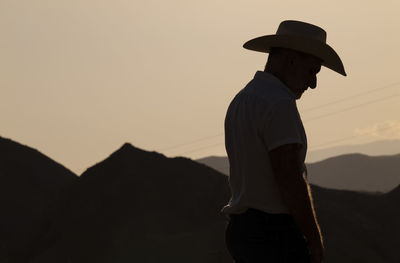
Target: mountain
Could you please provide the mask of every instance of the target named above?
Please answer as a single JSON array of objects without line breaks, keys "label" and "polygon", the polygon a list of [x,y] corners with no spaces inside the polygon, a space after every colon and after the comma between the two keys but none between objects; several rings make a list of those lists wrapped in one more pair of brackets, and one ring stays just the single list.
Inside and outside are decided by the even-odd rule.
[{"label": "mountain", "polygon": [[371,191],[388,192],[400,184],[400,154],[392,156],[377,156],[373,157],[360,154],[349,154],[331,158],[320,162],[307,165],[309,176],[309,181],[314,184],[319,186],[337,189],[344,189],[358,191]]},{"label": "mountain", "polygon": [[214,169],[226,175],[229,175],[229,162],[228,157],[224,156],[208,156],[210,157],[199,158],[201,159],[196,159],[196,161],[203,164],[213,168]]},{"label": "mountain", "polygon": [[[320,186],[328,188],[348,190],[374,192],[388,192],[400,183],[400,155],[388,156],[368,156],[360,154],[349,154],[331,158],[315,163],[307,164],[308,173],[309,175],[308,179],[310,183]],[[225,174],[229,174],[229,162],[227,157],[220,157],[212,156],[196,160],[217,170]]]},{"label": "mountain", "polygon": [[36,150],[6,138],[0,137],[0,205],[1,209],[0,226],[0,262],[26,262],[26,258],[29,256],[33,245],[52,219],[56,207],[64,191],[76,181],[77,176],[69,170]]},{"label": "mountain", "polygon": [[[105,262],[121,263],[130,262],[210,262],[228,263],[233,261],[226,250],[224,235],[227,219],[218,212],[230,197],[228,177],[204,165],[183,157],[169,158],[156,152],[145,151],[126,143],[107,158],[86,170],[79,178],[63,167],[34,150],[3,138],[0,142],[1,162],[1,178],[10,189],[2,185],[2,206],[6,209],[1,218],[2,257],[0,262],[60,263]],[[316,211],[325,240],[326,252],[326,262],[371,262],[399,263],[400,259],[397,249],[400,239],[400,185],[385,194],[332,189],[311,185]],[[5,221],[7,217],[14,213],[13,222]],[[7,205],[18,201],[16,206]],[[62,189],[68,189],[64,195]],[[10,257],[4,258],[6,252]]]},{"label": "mountain", "polygon": [[343,146],[332,147],[319,150],[309,151],[307,154],[306,163],[312,163],[324,160],[333,157],[341,155],[348,154],[358,153],[370,156],[376,156],[393,155],[400,154],[400,140],[382,140],[364,144],[343,145]]},{"label": "mountain", "polygon": [[[230,196],[227,177],[206,166],[185,158],[167,158],[162,154],[142,150],[125,143],[120,149],[101,162],[88,169],[81,177],[70,202],[53,230],[50,240],[32,262],[42,263],[51,262],[190,262],[232,262],[224,244],[224,233],[227,220],[218,213]],[[329,189],[311,185],[316,210],[325,240],[327,262],[377,262],[396,263],[400,261],[397,249],[400,239],[400,217],[398,206],[400,199],[400,186],[386,194],[368,193]]]},{"label": "mountain", "polygon": [[81,176],[72,196],[73,197],[56,224],[58,228],[54,228],[32,262],[183,262],[217,262],[229,260],[224,241],[226,218],[218,212],[228,201],[230,194],[226,176],[206,166],[185,158],[168,158],[161,154],[142,150],[129,144],[125,144],[103,161],[87,169]]},{"label": "mountain", "polygon": [[[365,144],[361,144],[347,145],[328,148],[313,151],[309,151],[307,154],[306,163],[312,163],[319,162],[329,158],[338,156],[343,155],[357,153],[366,155],[371,156],[387,156],[400,154],[400,140],[383,140],[381,141],[377,141]],[[201,163],[205,164],[219,171],[224,174],[229,174],[229,164],[228,160],[226,156],[210,156],[202,158],[195,160]]]},{"label": "mountain", "polygon": [[399,199],[400,201],[400,185],[399,185],[387,194],[387,197],[396,202],[400,202]]}]

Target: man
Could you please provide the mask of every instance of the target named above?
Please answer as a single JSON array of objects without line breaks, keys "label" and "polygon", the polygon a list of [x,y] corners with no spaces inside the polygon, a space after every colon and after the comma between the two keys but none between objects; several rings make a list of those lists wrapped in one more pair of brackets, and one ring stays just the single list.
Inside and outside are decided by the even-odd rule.
[{"label": "man", "polygon": [[309,185],[306,179],[305,159],[307,147],[307,139],[297,107],[296,102],[307,88],[316,88],[317,82],[316,76],[322,65],[346,76],[342,62],[334,50],[326,44],[326,32],[318,26],[298,21],[283,21],[279,26],[276,34],[255,38],[245,43],[244,48],[270,54],[264,71],[258,71],[253,79],[235,97],[229,106],[225,121],[225,143],[230,165],[229,183],[231,188],[232,196],[228,204],[222,209],[222,213],[229,215],[229,222],[226,229],[226,244],[229,252],[237,263],[286,262],[305,262],[320,263],[323,259],[324,246],[321,231],[315,213]]}]

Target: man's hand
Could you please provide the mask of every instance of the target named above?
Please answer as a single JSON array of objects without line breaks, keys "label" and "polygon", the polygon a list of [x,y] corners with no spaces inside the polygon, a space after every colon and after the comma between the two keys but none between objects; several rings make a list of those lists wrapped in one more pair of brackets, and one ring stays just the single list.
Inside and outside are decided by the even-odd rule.
[{"label": "man's hand", "polygon": [[304,165],[300,159],[299,150],[301,149],[301,145],[297,144],[288,144],[279,147],[269,152],[270,160],[274,173],[282,198],[282,199],[287,206],[295,221],[298,225],[307,239],[311,256],[312,263],[321,263],[323,258],[324,249],[321,232],[317,221],[313,205],[310,187],[305,177],[304,169]]},{"label": "man's hand", "polygon": [[320,240],[313,240],[315,241],[308,242],[308,244],[311,256],[311,263],[320,263],[323,261],[324,257],[324,246],[322,241]]}]

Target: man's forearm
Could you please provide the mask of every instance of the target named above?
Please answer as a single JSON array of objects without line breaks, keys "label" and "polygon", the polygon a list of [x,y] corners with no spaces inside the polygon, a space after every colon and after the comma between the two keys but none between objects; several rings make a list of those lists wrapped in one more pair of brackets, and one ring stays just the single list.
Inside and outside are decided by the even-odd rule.
[{"label": "man's forearm", "polygon": [[278,185],[282,197],[284,202],[287,206],[291,214],[309,242],[317,241],[321,240],[322,242],[322,237],[314,209],[310,186],[304,177],[304,176],[297,175],[299,176],[293,176],[279,177],[283,179],[278,180]]}]

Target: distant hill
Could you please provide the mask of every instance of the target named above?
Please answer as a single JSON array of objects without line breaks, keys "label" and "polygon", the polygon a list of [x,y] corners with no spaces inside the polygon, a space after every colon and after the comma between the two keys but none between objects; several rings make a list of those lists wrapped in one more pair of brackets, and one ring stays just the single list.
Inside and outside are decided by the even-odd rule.
[{"label": "distant hill", "polygon": [[307,165],[309,176],[309,181],[316,185],[336,189],[344,189],[358,191],[371,191],[388,192],[400,184],[400,155],[388,156],[377,156],[373,157],[359,154],[349,154],[331,158],[320,162]]},{"label": "distant hill", "polygon": [[[400,155],[388,156],[375,156],[373,157],[360,154],[349,154],[331,158],[315,163],[307,164],[309,177],[309,182],[316,185],[328,188],[348,190],[374,192],[387,192],[391,190],[400,183]],[[217,170],[225,174],[229,174],[229,162],[227,157],[220,157],[212,156],[196,160]]]},{"label": "distant hill", "polygon": [[400,185],[391,191],[386,195],[387,197],[388,198],[395,202],[399,202],[400,198]]},{"label": "distant hill", "polygon": [[210,157],[206,157],[194,160],[200,163],[204,164],[226,175],[229,175],[229,162],[228,157],[224,156],[208,156]]},{"label": "distant hill", "polygon": [[142,150],[125,143],[123,146],[103,161],[88,169],[81,176],[79,184],[74,193],[74,198],[57,224],[59,228],[54,230],[53,235],[46,244],[50,247],[47,251],[40,253],[34,262],[95,262],[223,262],[227,262],[230,258],[225,248],[224,237],[226,218],[218,212],[228,200],[230,195],[226,176],[206,166],[185,158],[168,158],[161,154]]},{"label": "distant hill", "polygon": [[374,156],[395,155],[400,154],[400,140],[384,140],[363,144],[344,145],[342,146],[332,147],[308,152],[306,162],[308,163],[312,163],[324,160],[328,158],[335,157],[340,155],[358,153],[370,156]]},{"label": "distant hill", "polygon": [[6,138],[0,137],[0,205],[1,209],[0,224],[0,262],[26,262],[33,245],[51,220],[55,209],[64,191],[76,181],[77,176],[69,170],[36,150]]},{"label": "distant hill", "polygon": [[[384,140],[380,141],[376,141],[371,143],[363,144],[346,145],[342,146],[332,147],[314,151],[308,151],[306,161],[306,163],[310,163],[319,162],[332,157],[336,157],[341,155],[354,154],[362,154],[370,156],[388,156],[400,154],[400,140]],[[202,158],[195,160],[201,163],[205,164],[219,171],[224,174],[229,174],[229,164],[228,160],[226,156],[210,156]]]}]

